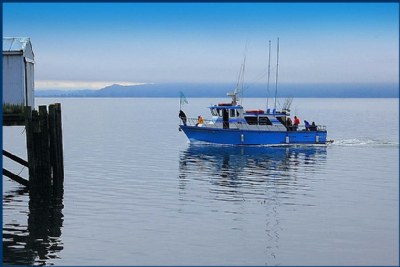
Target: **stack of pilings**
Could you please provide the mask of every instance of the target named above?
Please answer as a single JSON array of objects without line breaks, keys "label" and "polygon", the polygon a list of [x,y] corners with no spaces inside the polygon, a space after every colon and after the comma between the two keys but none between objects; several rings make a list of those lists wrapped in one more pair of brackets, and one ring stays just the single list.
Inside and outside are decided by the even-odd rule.
[{"label": "stack of pilings", "polygon": [[48,112],[46,106],[39,106],[39,111],[32,110],[28,107],[26,111],[26,131],[29,172],[29,191],[30,197],[38,197],[42,198],[52,196],[56,198],[62,198],[64,177],[63,156],[62,127],[61,112],[61,105],[59,103],[50,105]]}]

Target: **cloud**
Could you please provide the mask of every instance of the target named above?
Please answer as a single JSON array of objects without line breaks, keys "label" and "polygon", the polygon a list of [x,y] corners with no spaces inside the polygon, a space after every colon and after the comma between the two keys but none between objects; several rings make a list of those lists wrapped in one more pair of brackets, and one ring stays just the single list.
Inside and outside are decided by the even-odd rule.
[{"label": "cloud", "polygon": [[125,86],[141,85],[146,83],[133,82],[117,81],[75,81],[53,80],[39,80],[35,82],[35,89],[39,90],[44,89],[60,89],[65,90],[72,89],[70,90],[85,89],[89,89],[93,90],[100,89],[113,84],[117,84]]}]

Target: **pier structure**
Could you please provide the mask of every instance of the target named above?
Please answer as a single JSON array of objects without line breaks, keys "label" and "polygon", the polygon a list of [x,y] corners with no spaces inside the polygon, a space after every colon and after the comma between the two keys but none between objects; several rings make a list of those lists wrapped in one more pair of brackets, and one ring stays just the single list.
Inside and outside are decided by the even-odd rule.
[{"label": "pier structure", "polygon": [[3,175],[8,177],[14,181],[19,183],[29,189],[29,193],[30,197],[47,198],[51,196],[57,198],[62,198],[63,194],[64,175],[63,156],[62,122],[61,109],[61,105],[58,103],[49,105],[48,110],[46,105],[39,106],[39,110],[32,110],[30,106],[26,106],[24,114],[14,115],[3,114],[3,126],[12,126],[16,125],[25,126],[27,151],[27,161],[3,149],[3,155],[29,169],[29,179],[26,179],[3,168]]}]

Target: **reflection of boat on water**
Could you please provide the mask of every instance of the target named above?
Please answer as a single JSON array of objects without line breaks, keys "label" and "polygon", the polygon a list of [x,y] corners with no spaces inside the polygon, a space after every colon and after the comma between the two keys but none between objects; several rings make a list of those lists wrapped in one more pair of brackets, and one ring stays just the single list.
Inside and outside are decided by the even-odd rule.
[{"label": "reflection of boat on water", "polygon": [[[287,219],[287,207],[292,210],[299,206],[311,206],[315,204],[313,196],[312,181],[313,173],[324,166],[326,160],[327,146],[280,146],[276,147],[256,146],[236,146],[202,145],[189,144],[187,148],[181,152],[179,168],[179,186],[181,199],[186,203],[192,203],[188,207],[191,213],[193,207],[209,207],[211,216],[218,212],[232,215],[224,223],[227,228],[231,227],[233,236],[256,232],[263,233],[258,240],[245,240],[246,242],[255,243],[266,248],[262,252],[265,258],[265,265],[280,265],[282,260],[280,250],[280,237],[284,230],[281,223],[282,217]],[[236,231],[243,231],[238,235]],[[252,224],[255,220],[258,224]]]},{"label": "reflection of boat on water", "polygon": [[[243,198],[243,194],[248,194],[253,197],[263,198],[265,191],[257,196],[253,191],[265,189],[265,186],[273,189],[277,185],[285,192],[285,187],[292,188],[300,183],[306,183],[312,173],[324,165],[326,158],[326,146],[296,146],[276,147],[254,146],[233,146],[197,145],[191,144],[186,150],[181,153],[180,160],[180,172],[181,186],[192,180],[208,181],[212,184],[223,187],[216,187],[214,188],[221,198],[227,197],[230,199]],[[236,191],[229,191],[234,188]]]},{"label": "reflection of boat on water", "polygon": [[194,155],[212,155],[216,156],[221,155],[238,155],[248,157],[274,158],[278,159],[284,157],[285,155],[298,154],[303,154],[304,156],[311,157],[320,154],[326,154],[326,146],[308,146],[304,145],[292,146],[233,146],[213,145],[209,145],[189,144],[188,148],[184,152],[185,154]]},{"label": "reflection of boat on water", "polygon": [[258,174],[262,177],[277,176],[283,176],[297,175],[300,168],[316,168],[325,162],[326,156],[326,146],[279,146],[275,147],[261,146],[231,146],[197,145],[191,144],[186,150],[182,152],[180,162],[181,175],[184,175],[186,171],[192,172],[196,171],[201,172],[206,172],[213,176],[217,175],[224,176],[242,176],[244,180]]}]

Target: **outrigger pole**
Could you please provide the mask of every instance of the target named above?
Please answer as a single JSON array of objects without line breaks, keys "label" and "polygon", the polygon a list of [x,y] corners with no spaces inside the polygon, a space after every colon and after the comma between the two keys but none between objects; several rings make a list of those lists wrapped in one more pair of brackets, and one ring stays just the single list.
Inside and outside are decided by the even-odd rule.
[{"label": "outrigger pole", "polygon": [[270,67],[271,51],[271,40],[269,40],[269,51],[268,66],[268,71],[267,86],[267,109],[268,111],[269,92],[270,76]]},{"label": "outrigger pole", "polygon": [[274,108],[276,111],[276,101],[277,95],[278,79],[278,74],[279,58],[279,36],[277,39],[277,57],[276,74],[276,78],[275,95]]},{"label": "outrigger pole", "polygon": [[[243,96],[244,88],[244,80],[245,70],[246,58],[246,54],[245,54],[243,62],[243,69],[241,83],[241,92],[240,99],[242,105]],[[246,52],[247,50],[247,44],[246,46]]]},{"label": "outrigger pole", "polygon": [[182,92],[180,92],[179,106],[179,110],[182,110]]}]

